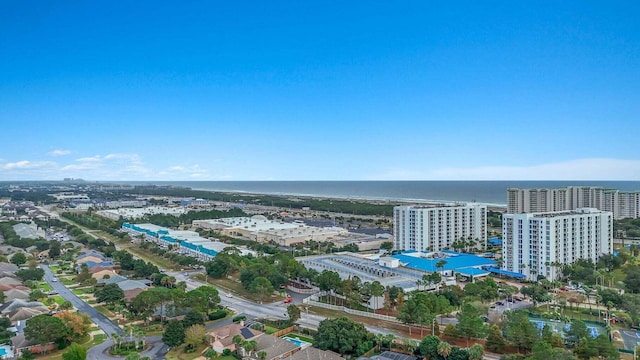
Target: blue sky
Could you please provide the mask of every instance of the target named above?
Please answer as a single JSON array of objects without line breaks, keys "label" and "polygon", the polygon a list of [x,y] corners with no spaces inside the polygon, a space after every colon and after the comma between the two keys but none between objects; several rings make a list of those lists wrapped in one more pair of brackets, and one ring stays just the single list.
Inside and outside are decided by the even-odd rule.
[{"label": "blue sky", "polygon": [[640,180],[640,26],[637,1],[471,1],[263,2],[64,1],[56,2],[7,0],[0,3],[0,180],[81,178],[95,180],[533,180]]}]

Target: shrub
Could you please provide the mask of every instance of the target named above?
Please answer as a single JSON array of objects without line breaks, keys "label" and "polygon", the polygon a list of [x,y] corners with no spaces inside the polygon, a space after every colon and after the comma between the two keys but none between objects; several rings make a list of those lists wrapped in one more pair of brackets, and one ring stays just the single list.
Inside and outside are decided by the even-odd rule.
[{"label": "shrub", "polygon": [[[227,315],[226,311],[220,310],[217,311],[212,313],[211,312],[208,316],[209,320],[216,320],[221,319],[227,316]],[[238,322],[241,320],[236,321],[234,317],[234,322]]]},{"label": "shrub", "polygon": [[233,322],[236,323],[242,321],[246,319],[246,316],[242,315],[241,316],[237,316],[232,319]]}]

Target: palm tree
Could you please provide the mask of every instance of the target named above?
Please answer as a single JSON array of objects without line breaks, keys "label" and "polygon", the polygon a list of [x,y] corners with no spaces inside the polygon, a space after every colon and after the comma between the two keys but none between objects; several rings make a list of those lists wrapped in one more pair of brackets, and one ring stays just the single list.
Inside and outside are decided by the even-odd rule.
[{"label": "palm tree", "polygon": [[259,360],[265,360],[267,356],[267,353],[264,351],[259,351],[257,354]]},{"label": "palm tree", "polygon": [[437,269],[440,269],[439,272],[442,272],[443,269],[447,263],[447,261],[445,260],[439,260],[435,265]]},{"label": "palm tree", "polygon": [[450,344],[444,341],[442,341],[438,344],[437,349],[437,353],[441,356],[446,360],[447,358],[451,353],[452,349]]},{"label": "palm tree", "polygon": [[257,349],[257,342],[254,340],[250,340],[252,341],[247,341],[243,343],[243,347],[246,352],[247,350],[249,357],[251,354],[251,352]]},{"label": "palm tree", "polygon": [[238,351],[244,341],[241,335],[235,335],[232,339],[233,344],[235,345],[235,349],[238,354],[240,353]]},{"label": "palm tree", "polygon": [[122,335],[118,334],[112,334],[113,339],[116,347],[116,349],[120,347],[120,344],[122,339]]},{"label": "palm tree", "polygon": [[478,344],[474,344],[471,348],[468,349],[468,359],[471,360],[482,360],[483,358],[484,349],[482,345]]}]

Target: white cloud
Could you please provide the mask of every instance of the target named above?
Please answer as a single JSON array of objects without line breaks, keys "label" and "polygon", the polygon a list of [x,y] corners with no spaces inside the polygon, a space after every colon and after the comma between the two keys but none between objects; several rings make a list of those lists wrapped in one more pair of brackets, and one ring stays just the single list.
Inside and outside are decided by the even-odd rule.
[{"label": "white cloud", "polygon": [[628,160],[605,158],[590,158],[588,159],[578,159],[560,162],[523,166],[482,166],[466,168],[453,167],[427,170],[390,169],[385,173],[369,178],[379,180],[593,180],[640,180],[640,160]]},{"label": "white cloud", "polygon": [[55,157],[67,155],[71,154],[71,152],[70,150],[62,149],[57,149],[48,153],[49,156]]},{"label": "white cloud", "polygon": [[11,162],[5,164],[0,167],[5,170],[20,170],[33,169],[37,169],[55,166],[56,164],[55,162],[43,161],[37,161],[21,160],[23,161]]},{"label": "white cloud", "polygon": [[95,162],[93,163],[101,162],[102,160],[102,158],[98,155],[96,155],[92,157],[85,157],[76,159],[77,162],[87,163],[88,162]]}]

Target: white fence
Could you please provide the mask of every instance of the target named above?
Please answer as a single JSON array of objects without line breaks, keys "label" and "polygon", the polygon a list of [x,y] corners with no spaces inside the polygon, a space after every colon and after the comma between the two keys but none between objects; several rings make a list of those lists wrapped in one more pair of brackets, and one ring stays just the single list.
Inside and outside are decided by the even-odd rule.
[{"label": "white fence", "polygon": [[318,301],[318,296],[313,295],[309,297],[304,299],[302,303],[310,305],[324,308],[332,310],[342,311],[349,314],[377,319],[382,320],[395,322],[399,322],[397,318],[391,316],[378,314],[372,312],[368,312],[357,310],[352,309],[342,306],[328,304]]}]

